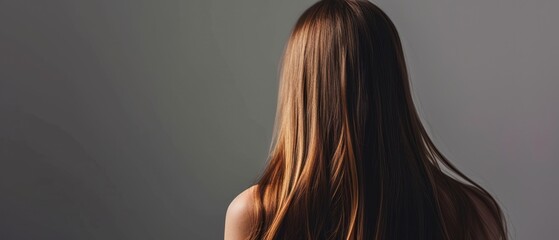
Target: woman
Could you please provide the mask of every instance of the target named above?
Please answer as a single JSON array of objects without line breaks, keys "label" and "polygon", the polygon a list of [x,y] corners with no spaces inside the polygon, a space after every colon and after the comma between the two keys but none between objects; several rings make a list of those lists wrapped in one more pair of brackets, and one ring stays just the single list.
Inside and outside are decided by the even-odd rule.
[{"label": "woman", "polygon": [[[421,123],[412,101],[406,66],[399,37],[393,23],[376,5],[364,0],[323,0],[313,5],[301,15],[290,35],[282,60],[274,138],[266,169],[256,184],[243,192],[232,201],[226,214],[225,239],[389,239],[507,239],[506,223],[501,209],[496,201],[486,190],[463,174],[450,163],[433,144]],[[460,177],[461,181],[444,173],[442,167]]]}]

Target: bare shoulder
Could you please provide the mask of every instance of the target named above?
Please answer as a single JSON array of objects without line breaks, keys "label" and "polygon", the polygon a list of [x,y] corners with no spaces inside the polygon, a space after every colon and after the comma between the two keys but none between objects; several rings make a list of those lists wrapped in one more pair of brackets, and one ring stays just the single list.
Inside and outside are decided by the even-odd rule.
[{"label": "bare shoulder", "polygon": [[254,200],[256,193],[257,185],[253,185],[236,196],[230,203],[228,207],[226,212],[225,223],[225,240],[230,240],[245,239],[249,236],[250,230],[254,216],[252,216],[252,211],[254,207]]}]

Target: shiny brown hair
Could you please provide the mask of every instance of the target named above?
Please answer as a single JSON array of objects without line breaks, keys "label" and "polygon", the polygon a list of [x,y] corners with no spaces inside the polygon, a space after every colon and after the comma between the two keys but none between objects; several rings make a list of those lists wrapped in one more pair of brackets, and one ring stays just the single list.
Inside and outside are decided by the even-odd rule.
[{"label": "shiny brown hair", "polygon": [[[434,145],[423,126],[413,103],[401,43],[395,26],[384,12],[371,2],[360,0],[323,0],[312,5],[301,15],[291,32],[282,56],[278,100],[273,139],[266,168],[257,182],[252,239],[389,239],[507,239],[506,222],[498,203],[487,191],[462,173],[448,161]],[[442,170],[458,175],[453,177]]]}]

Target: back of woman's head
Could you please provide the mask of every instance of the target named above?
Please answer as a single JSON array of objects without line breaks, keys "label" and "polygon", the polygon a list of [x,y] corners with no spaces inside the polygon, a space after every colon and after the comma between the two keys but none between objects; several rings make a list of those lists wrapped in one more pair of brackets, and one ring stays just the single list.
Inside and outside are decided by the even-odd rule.
[{"label": "back of woman's head", "polygon": [[[433,145],[421,123],[413,103],[401,43],[395,27],[387,15],[371,2],[360,0],[323,0],[314,4],[302,14],[296,23],[287,42],[281,65],[279,94],[273,145],[270,151],[267,167],[258,182],[258,191],[255,211],[257,216],[252,239],[506,239],[506,225],[499,206],[490,194],[455,168]],[[463,183],[443,173],[439,162],[469,183]]]}]

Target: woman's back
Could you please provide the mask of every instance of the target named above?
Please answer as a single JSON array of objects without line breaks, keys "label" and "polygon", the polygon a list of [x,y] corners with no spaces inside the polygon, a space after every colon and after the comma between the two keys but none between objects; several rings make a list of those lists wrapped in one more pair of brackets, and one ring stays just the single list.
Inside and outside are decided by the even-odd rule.
[{"label": "woman's back", "polygon": [[[455,232],[454,236],[471,236],[464,239],[501,239],[498,231],[496,231],[501,223],[500,220],[495,218],[490,212],[492,207],[487,205],[475,188],[472,188],[449,177],[450,186],[440,189],[442,205],[447,206],[444,213],[447,217],[445,218],[447,223],[459,227],[456,229],[462,229],[463,233]],[[225,224],[225,240],[246,239],[250,237],[252,228],[257,225],[259,220],[254,210],[258,185],[253,185],[236,196],[227,208]],[[474,211],[479,214],[479,218],[473,220],[480,225],[472,229],[460,228],[460,226],[471,226],[464,223],[467,220],[462,217],[461,211]],[[463,202],[456,202],[459,201],[470,200],[475,208],[462,208]],[[457,190],[462,193],[452,195]],[[468,200],[464,199],[466,195]]]},{"label": "woman's back", "polygon": [[[498,204],[489,193],[458,170],[436,148],[423,126],[413,103],[405,61],[399,37],[394,25],[385,13],[372,3],[361,0],[322,0],[309,7],[298,19],[289,37],[282,60],[273,147],[269,153],[267,165],[256,185],[239,195],[230,205],[226,219],[226,239],[233,239],[451,239],[506,239],[506,225]],[[465,182],[456,180],[443,173],[441,164]]]}]

